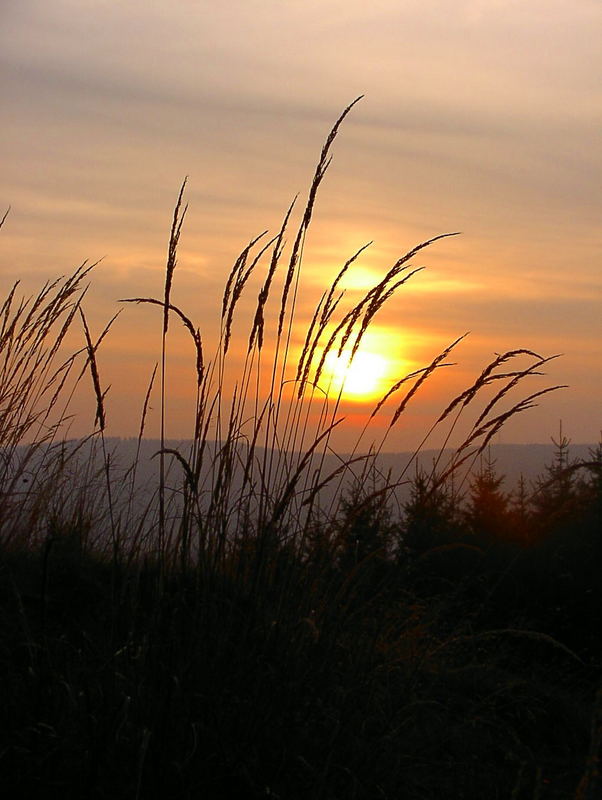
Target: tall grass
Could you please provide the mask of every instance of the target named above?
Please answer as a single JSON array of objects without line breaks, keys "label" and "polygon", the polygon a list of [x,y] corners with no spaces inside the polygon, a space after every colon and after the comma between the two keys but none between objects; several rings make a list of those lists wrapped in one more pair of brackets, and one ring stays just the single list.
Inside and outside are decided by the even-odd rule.
[{"label": "tall grass", "polygon": [[[493,683],[512,674],[503,653],[483,675],[477,655],[489,638],[470,635],[469,620],[458,619],[451,633],[432,632],[446,614],[410,598],[382,554],[388,507],[411,464],[399,475],[377,476],[378,457],[396,424],[433,374],[446,366],[464,337],[457,337],[421,369],[399,376],[375,404],[355,447],[329,474],[325,467],[336,427],[345,424],[341,411],[344,389],[332,390],[325,372],[327,354],[350,352],[352,361],[377,315],[417,273],[411,259],[449,233],[434,237],[405,252],[359,300],[349,304],[340,284],[368,245],[346,258],[308,322],[299,313],[305,244],[338,130],[358,100],[345,108],[327,137],[297,227],[293,200],[273,238],[261,232],[244,247],[226,278],[214,351],[205,352],[212,335],[199,329],[190,313],[171,301],[185,212],[185,181],[178,195],[169,236],[163,297],[137,296],[121,301],[160,309],[160,355],[143,400],[137,454],[146,431],[146,416],[158,368],[161,407],[156,492],[144,507],[135,499],[138,461],[118,477],[104,438],[111,411],[102,382],[102,344],[113,319],[94,342],[83,308],[89,266],[44,287],[37,296],[19,302],[15,285],[0,309],[0,527],[3,551],[25,541],[40,558],[42,574],[4,597],[17,611],[5,625],[5,639],[24,649],[25,677],[6,669],[14,693],[5,714],[24,715],[25,724],[8,719],[22,744],[12,752],[11,781],[41,795],[45,779],[67,795],[111,791],[113,797],[194,796],[203,788],[211,796],[275,796],[287,786],[291,797],[394,797],[404,785],[409,798],[436,798],[463,785],[466,797],[494,797],[498,780],[524,798],[523,784],[540,792],[543,778],[522,781],[529,762],[529,734],[522,734],[519,701],[507,686],[501,691],[509,728],[496,732],[474,714],[470,719],[492,747],[508,747],[519,777],[474,764],[468,779],[431,749],[428,763],[429,731],[447,725],[454,733],[458,762],[464,770],[479,742],[462,743],[469,729],[444,702],[445,676],[454,672],[455,698],[468,703],[472,686],[483,695],[487,721],[499,711]],[[505,422],[530,408],[556,386],[510,398],[551,359],[521,347],[498,356],[440,414],[422,440],[443,428],[447,443],[473,408],[474,421],[448,461],[441,455],[431,477],[431,492],[480,455]],[[167,442],[169,330],[173,321],[183,325],[193,344],[196,392],[189,450],[180,451]],[[102,468],[73,475],[78,448],[61,440],[68,432],[70,398],[86,372],[91,376],[96,408],[93,437],[100,442]],[[342,567],[341,547],[358,527],[375,525],[374,545]],[[64,357],[62,344],[79,319],[83,330],[83,348]],[[255,286],[258,296],[246,331],[240,299]],[[375,415],[389,415],[379,441],[370,441]],[[28,489],[21,490],[30,463],[39,471]],[[333,488],[334,504],[323,507],[323,489]],[[352,478],[361,489],[350,496],[342,488]],[[95,546],[88,541],[93,526],[102,530]],[[110,559],[103,558],[102,543],[109,544]],[[412,744],[401,732],[413,730]],[[4,650],[0,662],[13,664]],[[34,778],[24,774],[35,763]]]},{"label": "tall grass", "polygon": [[[325,141],[288,256],[285,241],[292,223],[293,200],[276,235],[266,241],[266,230],[252,239],[239,254],[227,278],[221,302],[221,320],[216,351],[208,358],[203,341],[212,340],[194,324],[189,313],[171,302],[171,289],[176,277],[177,250],[186,211],[183,183],[176,205],[168,247],[164,299],[139,296],[121,302],[153,305],[163,309],[161,352],[161,426],[159,511],[157,549],[163,560],[178,549],[184,562],[192,551],[210,560],[225,558],[234,539],[268,536],[302,545],[312,518],[314,503],[327,483],[336,479],[341,483],[357,474],[357,468],[370,472],[391,431],[411,401],[435,371],[447,365],[447,360],[463,337],[443,349],[426,367],[396,380],[370,413],[367,425],[350,458],[341,463],[334,476],[323,475],[324,455],[330,451],[333,431],[344,422],[340,410],[344,387],[334,392],[324,371],[328,353],[350,350],[350,364],[375,317],[420,270],[410,263],[415,255],[451,233],[433,237],[402,255],[376,284],[355,303],[345,305],[345,292],[338,288],[343,277],[369,245],[365,245],[345,261],[331,285],[326,288],[308,324],[297,318],[297,301],[302,281],[304,249],[322,182],[331,162],[331,149],[341,125],[360,97],[341,113]],[[517,349],[500,355],[486,367],[473,385],[448,405],[426,436],[450,421],[452,432],[460,416],[495,384],[503,387],[486,404],[451,462],[441,471],[445,477],[481,453],[506,420],[534,406],[536,398],[559,387],[555,386],[530,394],[502,410],[500,406],[512,391],[549,360],[528,349]],[[167,332],[170,316],[185,326],[196,352],[196,398],[191,451],[184,453],[165,448]],[[184,511],[178,532],[166,533],[164,464],[167,456],[175,458],[181,468]],[[264,267],[250,332],[239,334],[235,353],[232,348],[240,299]],[[391,419],[379,443],[368,442],[371,419],[388,411]],[[238,357],[246,340],[242,371],[237,375],[230,359]],[[294,340],[303,343],[295,356]],[[266,330],[267,320],[273,320],[274,330]]]}]

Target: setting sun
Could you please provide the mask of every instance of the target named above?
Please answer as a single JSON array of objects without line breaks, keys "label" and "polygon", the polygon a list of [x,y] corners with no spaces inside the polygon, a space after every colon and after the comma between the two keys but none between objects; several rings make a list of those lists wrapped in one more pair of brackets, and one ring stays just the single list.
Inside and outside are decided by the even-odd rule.
[{"label": "setting sun", "polygon": [[351,350],[345,350],[339,358],[336,351],[331,351],[327,356],[325,362],[325,376],[329,383],[329,390],[336,392],[342,391],[343,397],[360,401],[370,399],[385,392],[384,381],[389,371],[389,364],[386,358],[379,354],[359,350],[351,361]]}]

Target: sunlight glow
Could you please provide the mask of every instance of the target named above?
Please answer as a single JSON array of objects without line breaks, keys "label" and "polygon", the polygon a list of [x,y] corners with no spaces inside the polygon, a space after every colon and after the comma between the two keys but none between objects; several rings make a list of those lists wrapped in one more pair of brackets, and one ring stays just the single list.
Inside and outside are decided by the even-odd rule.
[{"label": "sunlight glow", "polygon": [[342,390],[343,397],[353,400],[370,400],[386,391],[385,381],[389,368],[388,360],[379,354],[359,350],[350,364],[351,350],[344,350],[339,358],[336,351],[329,352],[325,361],[325,376],[329,384],[329,392],[338,392]]}]

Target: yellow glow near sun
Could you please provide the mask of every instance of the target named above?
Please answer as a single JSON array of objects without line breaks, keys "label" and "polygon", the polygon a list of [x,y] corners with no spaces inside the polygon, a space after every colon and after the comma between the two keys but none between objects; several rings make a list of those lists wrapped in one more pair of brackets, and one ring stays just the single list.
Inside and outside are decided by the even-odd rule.
[{"label": "yellow glow near sun", "polygon": [[325,360],[325,378],[329,385],[329,393],[342,391],[343,396],[349,399],[364,400],[370,399],[386,391],[385,380],[390,368],[387,359],[381,355],[371,352],[359,350],[350,364],[351,351],[345,349],[339,358],[336,351],[330,351]]}]

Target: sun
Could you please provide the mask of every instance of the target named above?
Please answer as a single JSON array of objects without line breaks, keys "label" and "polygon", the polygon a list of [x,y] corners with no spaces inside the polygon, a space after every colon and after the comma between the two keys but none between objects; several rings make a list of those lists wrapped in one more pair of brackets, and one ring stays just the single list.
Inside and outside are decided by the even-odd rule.
[{"label": "sun", "polygon": [[359,401],[372,399],[385,391],[384,383],[389,369],[388,361],[384,356],[372,352],[359,350],[351,360],[351,350],[344,350],[339,357],[335,350],[328,353],[325,360],[325,376],[329,392],[342,393],[344,398]]}]

